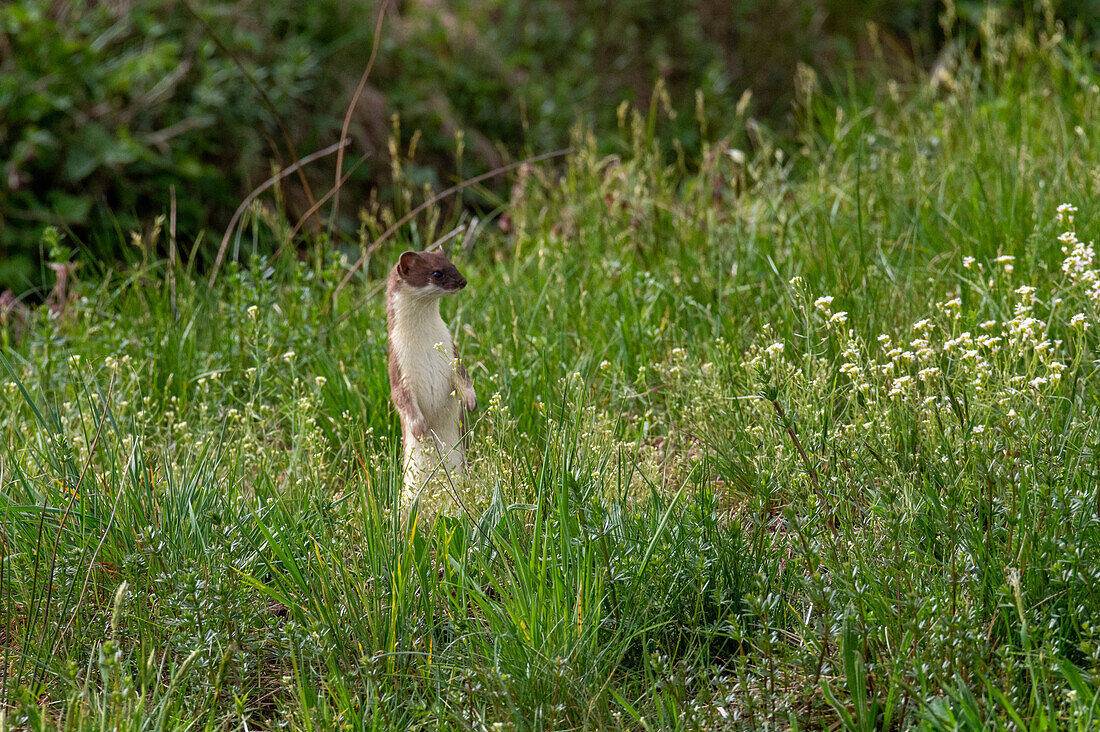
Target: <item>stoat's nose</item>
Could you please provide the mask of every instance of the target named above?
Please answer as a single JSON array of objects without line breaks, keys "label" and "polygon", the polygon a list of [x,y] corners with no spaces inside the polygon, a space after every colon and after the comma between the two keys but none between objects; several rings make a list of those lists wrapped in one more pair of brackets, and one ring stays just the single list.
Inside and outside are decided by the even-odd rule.
[{"label": "stoat's nose", "polygon": [[457,287],[457,289],[462,289],[466,286],[467,282],[465,278],[460,275]]}]

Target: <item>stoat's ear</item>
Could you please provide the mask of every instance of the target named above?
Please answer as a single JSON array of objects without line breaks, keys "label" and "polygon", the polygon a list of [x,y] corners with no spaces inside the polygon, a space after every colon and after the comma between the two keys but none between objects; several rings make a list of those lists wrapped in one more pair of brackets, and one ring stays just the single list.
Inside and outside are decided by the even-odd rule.
[{"label": "stoat's ear", "polygon": [[406,251],[400,257],[398,265],[398,269],[402,276],[408,275],[409,270],[413,263],[419,256],[417,252],[411,251]]}]

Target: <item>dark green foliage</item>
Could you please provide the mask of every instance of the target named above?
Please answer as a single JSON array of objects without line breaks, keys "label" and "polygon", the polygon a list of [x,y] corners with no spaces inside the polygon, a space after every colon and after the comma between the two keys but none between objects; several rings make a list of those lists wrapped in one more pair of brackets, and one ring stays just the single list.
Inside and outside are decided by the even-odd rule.
[{"label": "dark green foliage", "polygon": [[[0,190],[0,254],[4,262],[0,284],[21,289],[38,281],[38,237],[45,223],[72,230],[87,238],[93,253],[118,257],[115,229],[130,230],[152,214],[167,212],[170,186],[176,186],[180,226],[190,229],[222,220],[245,184],[264,174],[275,129],[272,111],[266,110],[242,73],[180,3],[148,0],[131,5],[48,3],[37,0],[17,0],[0,6],[0,159],[5,174]],[[309,38],[292,34],[282,41],[266,29],[247,27],[248,9],[225,3],[205,3],[203,10],[233,52],[239,54],[275,105],[274,114],[289,116],[295,102],[313,90],[319,72]]]},{"label": "dark green foliage", "polygon": [[[41,270],[39,236],[47,223],[72,233],[93,258],[124,259],[117,235],[168,211],[170,186],[175,186],[180,231],[221,230],[243,196],[278,167],[334,142],[373,41],[376,0],[265,1],[147,0],[119,4],[11,0],[0,8],[0,289],[49,285],[53,278]],[[611,4],[581,0],[469,0],[453,4],[393,3],[383,28],[378,65],[353,120],[351,160],[368,156],[349,181],[341,229],[357,230],[356,211],[373,192],[388,201],[390,115],[401,114],[406,140],[419,130],[416,153],[407,172],[413,182],[441,187],[455,178],[485,171],[510,156],[562,146],[578,119],[602,133],[616,129],[619,103],[672,108],[677,114],[658,130],[660,138],[695,156],[704,135],[724,136],[744,91],[753,90],[751,111],[782,122],[789,114],[798,63],[806,63],[842,80],[846,62],[876,54],[897,69],[939,47],[934,37],[910,47],[910,33],[927,39],[938,27],[928,4],[910,0],[796,0],[738,3],[696,0],[684,4],[635,0]],[[308,169],[309,190],[295,177],[285,182],[278,204],[298,215],[332,186],[331,160]],[[972,30],[981,18],[963,3],[959,28]],[[878,22],[877,46],[867,43],[867,21]],[[200,246],[200,260],[210,256],[211,237]]]}]

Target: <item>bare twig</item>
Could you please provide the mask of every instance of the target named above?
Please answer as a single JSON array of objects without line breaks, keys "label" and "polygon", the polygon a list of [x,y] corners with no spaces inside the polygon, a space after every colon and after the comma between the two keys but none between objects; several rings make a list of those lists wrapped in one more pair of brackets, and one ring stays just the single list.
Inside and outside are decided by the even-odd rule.
[{"label": "bare twig", "polygon": [[807,470],[816,489],[820,492],[820,484],[816,470],[811,463],[800,441],[784,411],[779,403],[775,398],[768,399],[774,407],[787,432],[796,448]]},{"label": "bare twig", "polygon": [[301,216],[287,237],[287,241],[293,240],[303,225],[305,221],[332,197],[337,194],[342,186],[346,181],[354,172],[362,162],[366,160],[369,154],[363,154],[353,167],[344,174],[333,188],[320,199],[308,210]]},{"label": "bare twig", "polygon": [[209,280],[209,284],[213,285],[222,262],[229,242],[238,220],[245,210],[259,195],[279,181],[300,169],[304,166],[330,154],[347,145],[349,141],[345,139],[303,158],[266,181],[247,196],[237,209],[232,217],[224,235]]},{"label": "bare twig", "polygon": [[339,294],[349,282],[354,274],[375,250],[405,224],[429,207],[467,187],[526,165],[566,155],[573,151],[572,146],[536,156],[494,169],[478,176],[463,181],[431,197],[394,223],[377,238],[351,267],[334,292],[330,305],[334,305]]},{"label": "bare twig", "polygon": [[[346,110],[341,131],[340,139],[347,139],[348,131],[353,113],[363,92],[376,60],[381,29],[390,0],[382,0],[375,26],[370,57],[349,105]],[[337,153],[335,180],[333,192],[333,202],[329,225],[329,237],[331,237],[337,219],[339,204],[339,192],[346,179],[343,175],[343,148]]]},{"label": "bare twig", "polygon": [[148,144],[157,148],[164,153],[168,153],[170,149],[167,142],[172,138],[190,131],[211,126],[215,121],[214,115],[204,115],[199,117],[193,117],[182,120],[160,130],[148,134],[144,137]]},{"label": "bare twig", "polygon": [[466,225],[460,225],[440,237],[426,247],[423,251],[433,251],[438,249],[441,250],[443,245],[444,244],[454,238],[459,234],[464,232],[468,229]]},{"label": "bare twig", "polygon": [[460,248],[464,252],[469,253],[471,249],[472,240],[479,226],[480,222],[478,218],[474,217],[470,223],[466,226],[466,235]]}]

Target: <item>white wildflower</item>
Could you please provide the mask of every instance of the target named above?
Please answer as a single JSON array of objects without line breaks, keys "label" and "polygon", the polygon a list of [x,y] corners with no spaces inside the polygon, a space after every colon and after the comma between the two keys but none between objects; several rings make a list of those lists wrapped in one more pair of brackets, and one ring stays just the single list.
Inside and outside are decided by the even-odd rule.
[{"label": "white wildflower", "polygon": [[940,304],[940,308],[944,313],[957,319],[961,312],[962,305],[961,298],[956,297]]},{"label": "white wildflower", "polygon": [[995,349],[997,345],[1002,340],[1000,336],[981,335],[976,341],[979,345],[986,348]]},{"label": "white wildflower", "polygon": [[913,380],[909,375],[903,375],[894,379],[889,396],[895,396],[903,393],[906,386]]},{"label": "white wildflower", "polygon": [[1095,257],[1093,242],[1086,243],[1077,241],[1074,236],[1071,241],[1067,241],[1067,246],[1062,246],[1062,251],[1066,256],[1062,264],[1062,270],[1074,280],[1083,279],[1090,281],[1095,277],[1092,267]]}]

